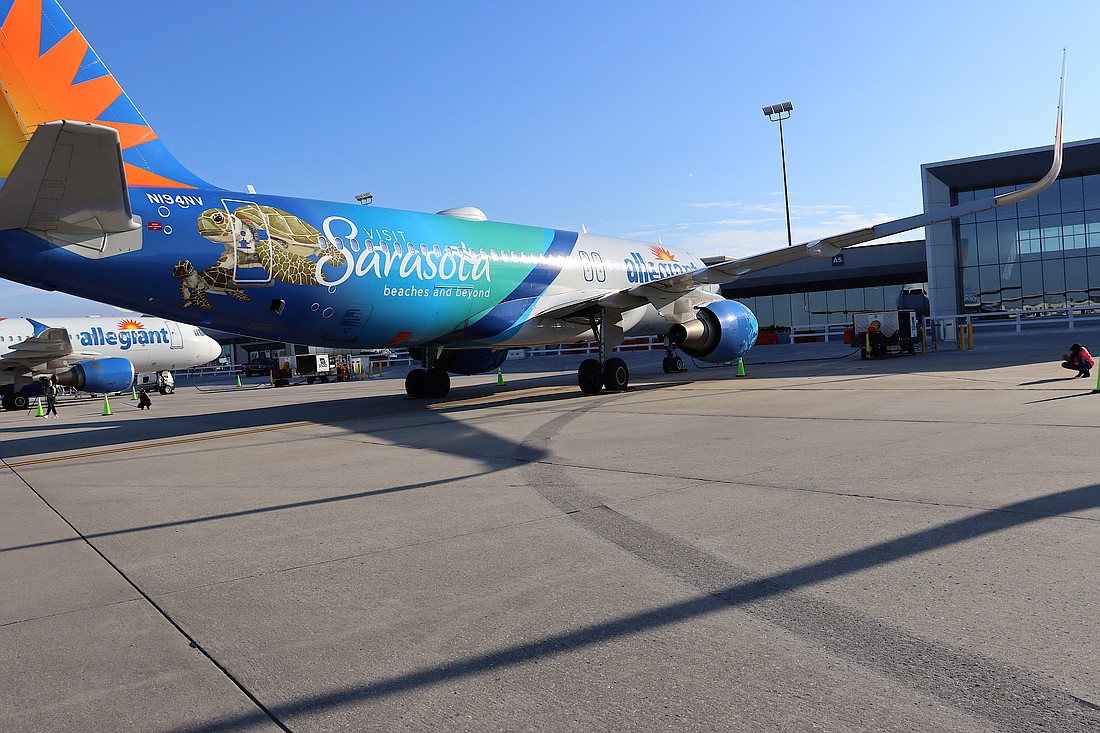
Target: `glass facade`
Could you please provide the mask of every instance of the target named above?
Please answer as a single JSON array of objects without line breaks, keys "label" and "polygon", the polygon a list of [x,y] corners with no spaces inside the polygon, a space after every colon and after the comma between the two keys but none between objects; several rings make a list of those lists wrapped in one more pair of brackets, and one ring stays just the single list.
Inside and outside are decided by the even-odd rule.
[{"label": "glass facade", "polygon": [[[1100,306],[1100,174],[1058,180],[1039,196],[1009,207],[983,212],[960,219],[955,225],[961,298],[961,312],[1033,310],[1062,307]],[[956,203],[963,203],[1005,193],[1027,185],[956,191]]]},{"label": "glass facade", "polygon": [[851,314],[858,311],[895,309],[902,285],[858,288],[736,298],[755,313],[762,331],[788,330],[793,326],[819,325],[848,323],[852,321]]}]

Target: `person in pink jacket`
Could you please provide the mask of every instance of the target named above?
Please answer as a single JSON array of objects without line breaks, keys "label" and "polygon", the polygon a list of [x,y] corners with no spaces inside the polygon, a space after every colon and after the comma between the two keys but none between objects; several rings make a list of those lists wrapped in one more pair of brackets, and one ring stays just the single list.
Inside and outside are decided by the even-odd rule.
[{"label": "person in pink jacket", "polygon": [[1090,377],[1090,370],[1094,364],[1094,359],[1085,347],[1075,342],[1071,347],[1069,353],[1063,355],[1063,363],[1060,365],[1064,368],[1077,371],[1079,373],[1073,378],[1082,377]]}]

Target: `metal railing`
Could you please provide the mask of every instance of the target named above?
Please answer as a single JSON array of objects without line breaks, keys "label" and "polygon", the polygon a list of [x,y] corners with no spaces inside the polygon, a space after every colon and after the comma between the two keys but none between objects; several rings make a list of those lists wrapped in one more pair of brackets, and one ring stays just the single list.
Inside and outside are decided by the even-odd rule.
[{"label": "metal railing", "polygon": [[975,329],[981,328],[990,329],[997,328],[1001,330],[1011,329],[1020,334],[1026,327],[1051,326],[1065,325],[1070,331],[1081,325],[1100,325],[1100,307],[1088,305],[1001,312],[975,313],[963,313],[944,316],[928,317],[924,318],[925,328],[929,333],[936,334],[943,332],[944,327],[953,324],[955,328],[960,325],[972,324]]}]

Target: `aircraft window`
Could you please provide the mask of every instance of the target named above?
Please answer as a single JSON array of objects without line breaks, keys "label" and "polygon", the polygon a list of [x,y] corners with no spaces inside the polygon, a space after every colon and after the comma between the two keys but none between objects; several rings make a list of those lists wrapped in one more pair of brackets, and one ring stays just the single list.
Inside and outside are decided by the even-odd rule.
[{"label": "aircraft window", "polygon": [[499,260],[498,252],[494,249],[490,249],[489,252],[489,256],[491,260],[495,261]]},{"label": "aircraft window", "polygon": [[488,256],[485,249],[481,248],[479,251],[480,258],[484,260],[488,258]]},{"label": "aircraft window", "polygon": [[415,254],[416,250],[415,246],[411,243],[407,243],[406,247],[409,254]]},{"label": "aircraft window", "polygon": [[437,245],[433,245],[432,250],[437,256],[441,254],[440,247],[436,244]]},{"label": "aircraft window", "polygon": [[393,253],[397,255],[401,255],[402,251],[400,243],[394,242],[392,247]]},{"label": "aircraft window", "polygon": [[339,237],[335,237],[330,244],[330,246],[342,247],[343,245],[342,239]]},{"label": "aircraft window", "polygon": [[351,237],[348,241],[350,248],[355,252],[360,252],[360,245],[358,241],[355,237]]},{"label": "aircraft window", "polygon": [[429,252],[428,248],[426,244],[421,244],[420,249],[421,253],[426,256]]}]

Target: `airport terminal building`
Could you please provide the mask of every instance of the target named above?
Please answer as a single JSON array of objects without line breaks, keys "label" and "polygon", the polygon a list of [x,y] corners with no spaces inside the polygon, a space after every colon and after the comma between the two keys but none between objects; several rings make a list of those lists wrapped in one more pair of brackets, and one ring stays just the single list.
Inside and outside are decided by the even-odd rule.
[{"label": "airport terminal building", "polygon": [[[722,289],[726,296],[743,301],[757,313],[762,330],[785,330],[794,326],[845,322],[853,311],[897,307],[895,302],[904,285],[926,283],[932,317],[987,312],[1035,311],[1050,308],[1100,306],[1100,138],[1065,144],[1061,177],[1047,191],[1029,201],[926,227],[924,240],[847,249],[839,262],[814,259],[745,276]],[[1053,146],[926,164],[921,168],[925,212],[1019,189],[1037,181],[1050,167]]]}]

